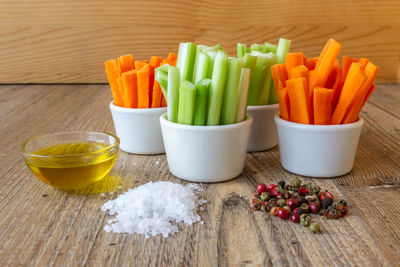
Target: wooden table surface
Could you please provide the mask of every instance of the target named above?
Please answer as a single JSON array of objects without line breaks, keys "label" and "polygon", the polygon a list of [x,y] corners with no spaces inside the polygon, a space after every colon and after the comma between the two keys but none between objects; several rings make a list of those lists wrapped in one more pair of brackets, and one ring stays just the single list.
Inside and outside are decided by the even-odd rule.
[{"label": "wooden table surface", "polygon": [[278,147],[266,152],[249,153],[243,173],[236,179],[223,183],[203,185],[204,191],[199,195],[209,201],[204,211],[199,211],[204,224],[197,223],[191,226],[181,225],[180,232],[165,239],[159,236],[145,240],[143,236],[108,233],[102,230],[108,218],[100,209],[106,201],[131,188],[150,181],[166,180],[183,184],[187,183],[172,176],[168,169],[165,155],[141,156],[121,152],[113,169],[104,180],[80,192],[70,193],[57,190],[41,182],[33,176],[25,165],[19,150],[22,143],[32,136],[63,131],[85,130],[114,132],[111,116],[108,107],[111,96],[107,85],[2,85],[0,100],[0,265],[51,266],[67,265],[72,266],[133,266],[225,266],[229,265],[330,266],[356,265],[361,266],[400,266],[400,85],[379,85],[371,100],[365,107],[362,115],[365,121],[353,170],[347,175],[333,179],[317,179],[301,178],[327,188],[338,197],[345,198],[350,205],[350,213],[345,219],[321,221],[323,234],[313,235],[305,228],[261,212],[254,212],[249,208],[254,188],[259,182],[268,183],[291,179],[296,176],[285,171],[280,164]]}]

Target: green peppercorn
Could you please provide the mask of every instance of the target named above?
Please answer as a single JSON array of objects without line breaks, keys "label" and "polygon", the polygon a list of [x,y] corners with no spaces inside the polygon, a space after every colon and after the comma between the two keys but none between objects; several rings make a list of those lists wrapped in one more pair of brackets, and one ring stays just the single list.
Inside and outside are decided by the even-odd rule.
[{"label": "green peppercorn", "polygon": [[286,204],[286,200],[284,199],[280,199],[277,201],[277,205],[281,207],[284,207]]},{"label": "green peppercorn", "polygon": [[304,213],[308,213],[309,211],[309,205],[307,203],[303,203],[300,205],[300,209],[302,209]]},{"label": "green peppercorn", "polygon": [[335,201],[332,205],[333,206],[336,208],[338,208],[340,206],[346,207],[347,206],[347,202],[346,201],[342,199],[342,200]]},{"label": "green peppercorn", "polygon": [[306,227],[310,225],[311,220],[311,216],[307,214],[302,214],[300,217],[300,223],[301,225]]},{"label": "green peppercorn", "polygon": [[268,201],[270,198],[268,192],[264,192],[260,195],[260,199],[263,201]]},{"label": "green peppercorn", "polygon": [[316,233],[320,233],[321,231],[320,232],[320,227],[319,223],[311,223],[309,227],[311,231],[311,232]]},{"label": "green peppercorn", "polygon": [[289,206],[285,206],[282,208],[286,209],[290,214],[291,212],[291,210]]},{"label": "green peppercorn", "polygon": [[299,178],[295,178],[290,181],[290,186],[295,188],[299,188],[301,185],[301,180]]},{"label": "green peppercorn", "polygon": [[319,201],[318,197],[315,195],[308,195],[306,197],[305,195],[305,199],[308,201],[306,202],[314,202]]}]

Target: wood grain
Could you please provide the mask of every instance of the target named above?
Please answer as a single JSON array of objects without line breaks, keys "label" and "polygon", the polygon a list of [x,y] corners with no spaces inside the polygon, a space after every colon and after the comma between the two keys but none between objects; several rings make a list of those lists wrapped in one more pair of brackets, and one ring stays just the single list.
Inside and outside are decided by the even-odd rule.
[{"label": "wood grain", "polygon": [[25,166],[19,151],[20,144],[30,137],[46,133],[77,130],[114,131],[107,103],[112,98],[106,85],[36,85],[24,86],[0,86],[0,148],[0,266],[64,266],[240,266],[244,265],[291,266],[398,266],[400,262],[400,205],[400,120],[398,116],[400,96],[400,85],[379,85],[376,91],[362,113],[365,122],[354,167],[350,174],[334,179],[317,179],[301,178],[329,189],[335,196],[346,198],[351,207],[349,217],[335,221],[322,221],[323,234],[313,236],[307,229],[289,222],[285,222],[262,212],[253,212],[250,208],[250,201],[255,186],[261,182],[267,183],[290,179],[297,176],[284,171],[280,164],[278,147],[269,151],[248,154],[244,172],[237,178],[227,182],[215,184],[202,184],[204,191],[199,194],[208,201],[204,211],[199,211],[204,224],[197,223],[191,226],[180,225],[180,232],[166,239],[157,236],[146,240],[140,235],[106,233],[103,228],[108,218],[100,209],[104,202],[133,187],[150,181],[163,180],[186,184],[169,173],[165,155],[141,156],[121,152],[112,171],[104,180],[81,191],[70,193],[54,189],[36,179]]},{"label": "wood grain", "polygon": [[177,50],[180,41],[194,41],[198,43],[211,44],[219,43],[233,56],[236,42],[255,43],[276,42],[280,36],[293,40],[293,51],[302,51],[309,56],[317,56],[328,38],[334,38],[343,43],[342,55],[368,58],[381,67],[377,82],[400,82],[400,5],[394,0],[368,1],[357,0],[321,1],[302,1],[282,0],[273,4],[268,1],[255,0],[250,4],[244,1],[233,0],[216,2],[208,0],[197,1],[193,0],[184,1],[180,0],[166,1],[157,0],[145,1],[118,1],[92,0],[88,1],[12,0],[0,1],[0,57],[3,61],[0,65],[0,83],[106,83],[103,61],[131,52],[137,58],[147,58],[153,55],[166,56],[168,52]]}]

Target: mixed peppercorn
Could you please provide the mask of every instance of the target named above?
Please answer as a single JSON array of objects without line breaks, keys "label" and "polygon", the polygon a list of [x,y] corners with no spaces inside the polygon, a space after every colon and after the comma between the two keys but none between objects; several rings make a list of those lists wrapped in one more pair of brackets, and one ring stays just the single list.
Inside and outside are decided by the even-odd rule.
[{"label": "mixed peppercorn", "polygon": [[348,205],[344,199],[335,201],[333,195],[325,189],[321,189],[319,186],[313,185],[309,182],[303,184],[299,178],[293,178],[288,185],[285,181],[280,181],[277,185],[273,184],[268,185],[262,184],[258,185],[254,193],[255,198],[251,201],[253,210],[262,210],[280,218],[284,220],[289,219],[295,223],[299,223],[303,226],[308,227],[314,233],[321,232],[319,223],[311,223],[311,213],[323,216],[323,219],[336,219],[348,215]]}]

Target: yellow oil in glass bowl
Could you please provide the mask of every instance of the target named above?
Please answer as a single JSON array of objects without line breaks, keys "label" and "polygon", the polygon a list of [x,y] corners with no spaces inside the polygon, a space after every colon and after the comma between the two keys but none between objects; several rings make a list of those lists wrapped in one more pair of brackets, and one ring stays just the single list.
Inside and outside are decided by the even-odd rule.
[{"label": "yellow oil in glass bowl", "polygon": [[112,135],[106,133],[88,132],[75,132],[71,133],[62,133],[37,137],[32,139],[25,143],[22,150],[26,164],[36,177],[50,185],[61,189],[70,190],[82,188],[100,180],[105,177],[114,165],[118,153],[119,139]]}]

